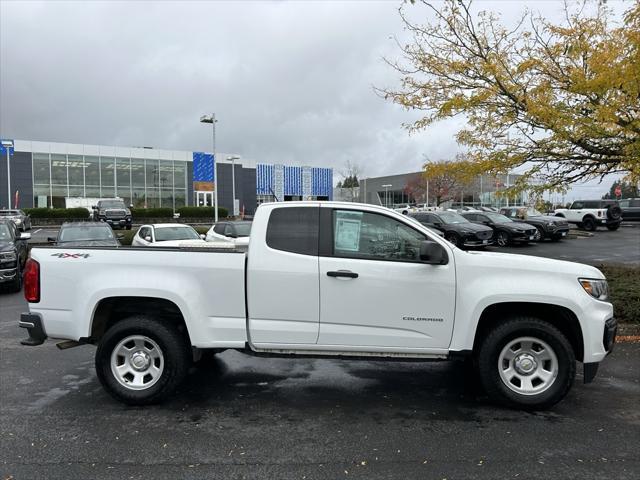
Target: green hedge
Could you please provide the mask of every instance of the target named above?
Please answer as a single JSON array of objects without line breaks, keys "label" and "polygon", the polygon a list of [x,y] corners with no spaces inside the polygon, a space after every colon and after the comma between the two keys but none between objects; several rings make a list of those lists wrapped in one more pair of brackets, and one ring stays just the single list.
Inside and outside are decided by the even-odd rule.
[{"label": "green hedge", "polygon": [[598,268],[603,272],[607,279],[610,292],[610,300],[614,307],[614,316],[622,323],[631,323],[640,324],[640,267],[636,266],[614,265],[600,265]]},{"label": "green hedge", "polygon": [[[188,218],[214,218],[214,207],[203,207],[186,206],[177,209],[177,213],[179,213],[181,217]],[[219,217],[223,218],[228,216],[228,210],[222,207],[218,207],[218,211]]]},{"label": "green hedge", "polygon": [[131,211],[134,220],[134,222],[136,218],[173,218],[173,208],[132,208]]},{"label": "green hedge", "polygon": [[39,218],[54,218],[77,219],[88,219],[90,215],[89,211],[85,208],[80,207],[78,208],[52,208],[54,209],[46,208],[26,208],[22,210],[34,219]]}]

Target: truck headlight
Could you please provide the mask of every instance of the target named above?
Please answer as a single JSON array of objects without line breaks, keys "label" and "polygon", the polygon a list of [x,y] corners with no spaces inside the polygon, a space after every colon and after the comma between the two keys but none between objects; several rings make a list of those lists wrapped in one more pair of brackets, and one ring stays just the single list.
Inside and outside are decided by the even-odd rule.
[{"label": "truck headlight", "polygon": [[0,255],[0,261],[3,262],[14,262],[17,260],[17,256],[15,252],[5,252],[1,254]]},{"label": "truck headlight", "polygon": [[22,220],[20,219],[14,219],[13,221],[18,225],[22,223]]},{"label": "truck headlight", "polygon": [[599,300],[604,301],[608,300],[608,285],[606,280],[602,279],[590,279],[580,278],[579,281],[585,291],[593,297]]}]

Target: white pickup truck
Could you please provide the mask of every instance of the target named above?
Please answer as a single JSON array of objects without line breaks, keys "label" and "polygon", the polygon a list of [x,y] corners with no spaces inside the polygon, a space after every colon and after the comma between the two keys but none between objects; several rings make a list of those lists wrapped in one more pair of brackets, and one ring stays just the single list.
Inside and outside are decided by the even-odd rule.
[{"label": "white pickup truck", "polygon": [[40,345],[48,338],[67,340],[57,345],[63,349],[88,342],[97,345],[95,362],[98,378],[109,393],[127,404],[146,404],[159,401],[176,387],[199,355],[233,348],[254,355],[309,356],[419,360],[439,360],[460,357],[470,358],[489,397],[510,406],[528,409],[546,408],[566,396],[576,376],[576,360],[584,364],[584,382],[590,382],[615,341],[616,326],[604,276],[597,268],[575,263],[511,254],[462,251],[402,214],[379,206],[315,201],[262,204],[254,217],[248,252],[197,248],[34,248],[25,270],[25,294],[31,312],[22,314],[18,325],[29,330],[25,345]]}]

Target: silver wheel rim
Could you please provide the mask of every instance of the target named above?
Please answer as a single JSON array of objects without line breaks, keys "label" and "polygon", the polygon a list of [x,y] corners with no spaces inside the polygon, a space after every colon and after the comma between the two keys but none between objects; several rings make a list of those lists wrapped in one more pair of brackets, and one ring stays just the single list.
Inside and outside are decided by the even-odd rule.
[{"label": "silver wheel rim", "polygon": [[534,239],[535,241],[539,241],[541,239],[542,235],[540,231],[541,230],[536,229],[536,232],[534,234]]},{"label": "silver wheel rim", "polygon": [[120,341],[113,350],[111,357],[111,371],[119,384],[130,390],[144,390],[153,386],[160,378],[164,370],[164,359],[163,354],[157,343],[148,337],[141,335],[131,335]]},{"label": "silver wheel rim", "polygon": [[558,376],[558,362],[556,354],[546,342],[534,337],[519,337],[509,342],[502,350],[498,359],[498,368],[501,380],[510,390],[522,395],[536,395],[544,392],[552,386]]},{"label": "silver wheel rim", "polygon": [[497,241],[500,247],[501,246],[506,246],[508,242],[506,234],[505,234],[501,232],[501,233],[498,234]]}]

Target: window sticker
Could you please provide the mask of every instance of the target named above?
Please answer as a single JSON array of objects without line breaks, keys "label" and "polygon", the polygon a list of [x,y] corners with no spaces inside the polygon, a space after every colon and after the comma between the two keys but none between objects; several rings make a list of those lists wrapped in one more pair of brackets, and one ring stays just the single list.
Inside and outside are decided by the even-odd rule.
[{"label": "window sticker", "polygon": [[335,237],[335,242],[334,246],[336,250],[357,252],[359,249],[360,237],[360,233],[362,222],[362,212],[338,212],[336,214]]}]

